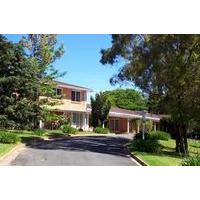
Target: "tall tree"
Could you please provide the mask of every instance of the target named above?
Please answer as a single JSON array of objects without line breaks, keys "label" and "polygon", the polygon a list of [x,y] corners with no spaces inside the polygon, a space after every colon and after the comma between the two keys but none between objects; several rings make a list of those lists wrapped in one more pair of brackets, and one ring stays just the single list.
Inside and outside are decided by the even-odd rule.
[{"label": "tall tree", "polygon": [[95,94],[95,98],[93,97],[91,97],[91,102],[92,112],[91,110],[92,126],[95,127],[100,126],[104,126],[107,121],[110,108],[111,108],[111,104],[110,102],[102,92]]},{"label": "tall tree", "polygon": [[116,90],[108,91],[103,92],[104,94],[111,103],[111,104],[113,107],[117,107],[125,109],[136,110],[142,110],[147,109],[146,103],[147,105],[147,101],[144,96],[139,92],[132,89],[114,89]]},{"label": "tall tree", "polygon": [[34,118],[39,115],[40,117],[41,109],[36,103],[32,101],[32,97],[37,86],[37,81],[35,77],[38,69],[33,65],[31,61],[27,58],[22,46],[19,44],[14,44],[8,41],[4,36],[0,35],[0,126],[10,128],[30,128],[32,125],[32,118]]},{"label": "tall tree", "polygon": [[101,61],[104,65],[105,63],[113,64],[117,62],[119,58],[123,58],[125,63],[117,75],[113,76],[110,82],[114,84],[123,81],[131,81],[144,92],[150,96],[156,94],[160,105],[162,105],[162,109],[170,115],[175,124],[176,134],[176,151],[188,155],[188,150],[187,137],[186,133],[191,120],[199,121],[200,103],[200,42],[200,35],[112,35],[112,47],[101,51],[102,55]]},{"label": "tall tree", "polygon": [[[58,77],[63,75],[65,74],[59,74],[57,70],[54,68],[53,63],[63,55],[64,51],[64,49],[63,44],[59,45],[58,44],[57,39],[57,35],[53,34],[30,34],[26,37],[23,37],[20,42],[20,44],[22,44],[24,48],[27,53],[27,57],[29,58],[32,63],[37,69],[36,80],[37,78],[38,87],[34,90],[33,100],[39,104],[39,96],[44,95],[48,95],[53,94],[54,83],[53,80]],[[36,116],[34,120],[35,128],[38,126],[38,117]]]}]

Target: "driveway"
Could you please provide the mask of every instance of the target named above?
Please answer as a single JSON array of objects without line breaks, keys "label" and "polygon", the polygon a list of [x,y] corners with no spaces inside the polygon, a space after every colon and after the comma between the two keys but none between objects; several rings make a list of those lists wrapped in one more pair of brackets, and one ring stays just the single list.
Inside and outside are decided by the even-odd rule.
[{"label": "driveway", "polygon": [[131,139],[128,137],[112,136],[83,136],[79,137],[70,137],[67,139],[59,139],[39,141],[29,144],[9,165],[30,166],[135,166],[139,164],[131,158],[130,158],[124,145]]}]

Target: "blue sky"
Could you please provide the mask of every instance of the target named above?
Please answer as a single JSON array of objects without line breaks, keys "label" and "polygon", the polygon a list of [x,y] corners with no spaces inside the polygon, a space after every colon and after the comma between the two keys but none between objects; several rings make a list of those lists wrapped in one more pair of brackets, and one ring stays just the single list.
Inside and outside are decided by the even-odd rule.
[{"label": "blue sky", "polygon": [[[75,34],[71,35],[67,34],[65,35],[58,35],[58,43],[64,43],[65,52],[63,56],[54,64],[55,68],[62,72],[66,71],[67,72],[65,76],[59,79],[61,81],[91,88],[94,92],[93,94],[100,91],[107,90],[111,90],[119,87],[119,85],[115,86],[111,86],[109,82],[110,77],[116,73],[117,73],[119,65],[117,66],[106,65],[106,66],[102,65],[99,61],[101,57],[100,50],[103,48],[107,48],[111,46],[111,35],[104,35],[100,34],[96,35],[92,34],[88,35],[80,34]],[[23,35],[6,35],[6,37],[16,43]],[[126,85],[122,88],[127,87]]]}]

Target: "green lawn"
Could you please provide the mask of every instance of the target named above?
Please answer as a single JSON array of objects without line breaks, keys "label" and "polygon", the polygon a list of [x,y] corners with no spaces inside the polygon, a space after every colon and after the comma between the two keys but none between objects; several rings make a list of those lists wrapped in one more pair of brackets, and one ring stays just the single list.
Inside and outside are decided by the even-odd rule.
[{"label": "green lawn", "polygon": [[[162,144],[163,148],[162,152],[160,154],[156,154],[141,152],[132,152],[133,155],[135,155],[141,159],[146,163],[151,166],[174,166],[181,165],[181,162],[183,158],[175,153],[175,140],[170,139],[169,141],[158,141]],[[200,141],[196,141],[194,140],[188,139],[189,149],[190,155],[192,156],[198,154],[196,153],[200,153]]]},{"label": "green lawn", "polygon": [[[33,135],[35,134],[31,131],[10,131],[8,132],[13,132],[17,134],[21,139],[21,142],[17,143],[20,144],[23,142],[27,141],[27,139],[31,139],[36,137],[39,138],[39,136]],[[18,144],[8,144],[0,143],[0,157],[1,157],[7,153]],[[5,132],[4,130],[3,132]]]},{"label": "green lawn", "polygon": [[17,145],[15,144],[4,144],[0,143],[0,157],[4,155],[8,152]]}]

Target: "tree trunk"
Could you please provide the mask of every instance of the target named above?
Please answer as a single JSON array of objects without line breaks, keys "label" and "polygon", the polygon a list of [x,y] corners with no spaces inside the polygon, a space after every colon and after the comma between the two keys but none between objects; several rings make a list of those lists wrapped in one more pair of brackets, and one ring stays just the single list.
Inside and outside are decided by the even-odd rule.
[{"label": "tree trunk", "polygon": [[[36,114],[33,118],[33,129],[38,129],[39,127],[38,115]],[[38,102],[39,101],[39,97],[38,92],[39,91],[35,90],[35,93],[33,97],[33,101]]]},{"label": "tree trunk", "polygon": [[186,129],[187,130],[185,126],[180,124],[176,124],[175,126],[176,142],[176,152],[184,156],[188,156],[189,155],[188,148],[187,137],[187,133]]}]

